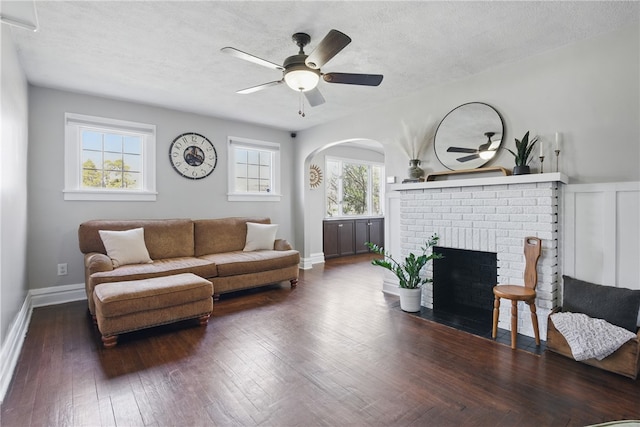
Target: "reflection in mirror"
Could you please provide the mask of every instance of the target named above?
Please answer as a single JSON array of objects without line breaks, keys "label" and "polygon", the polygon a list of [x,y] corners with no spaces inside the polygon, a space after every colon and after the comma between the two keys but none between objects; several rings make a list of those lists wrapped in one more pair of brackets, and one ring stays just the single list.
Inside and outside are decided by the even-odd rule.
[{"label": "reflection in mirror", "polygon": [[439,161],[447,168],[453,170],[475,169],[484,165],[495,156],[503,138],[504,126],[501,116],[494,108],[487,104],[476,102],[460,105],[447,114],[440,123],[436,131],[434,145],[436,155]]}]

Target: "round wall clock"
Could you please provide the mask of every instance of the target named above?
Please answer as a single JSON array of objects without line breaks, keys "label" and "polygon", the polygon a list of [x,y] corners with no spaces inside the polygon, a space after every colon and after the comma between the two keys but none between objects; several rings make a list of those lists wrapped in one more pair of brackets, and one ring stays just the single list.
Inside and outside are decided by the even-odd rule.
[{"label": "round wall clock", "polygon": [[322,172],[319,166],[315,165],[311,165],[310,168],[310,184],[311,188],[315,188],[319,187],[322,181]]},{"label": "round wall clock", "polygon": [[215,148],[209,139],[202,135],[192,132],[187,132],[176,137],[171,144],[169,152],[170,161],[174,169],[181,175],[190,179],[201,179],[206,177],[212,173],[217,164],[217,153]]}]

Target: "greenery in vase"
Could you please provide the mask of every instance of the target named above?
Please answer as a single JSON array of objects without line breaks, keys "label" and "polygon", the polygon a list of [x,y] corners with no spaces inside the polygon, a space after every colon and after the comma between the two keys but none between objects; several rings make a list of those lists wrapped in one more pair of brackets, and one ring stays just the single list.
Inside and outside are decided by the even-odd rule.
[{"label": "greenery in vase", "polygon": [[516,150],[515,152],[508,148],[506,149],[515,157],[515,166],[526,166],[531,159],[531,154],[535,145],[538,140],[537,137],[533,138],[530,142],[529,137],[529,131],[527,131],[522,140],[515,139]]},{"label": "greenery in vase", "polygon": [[410,161],[417,160],[419,163],[427,154],[428,148],[434,137],[434,128],[433,123],[429,123],[429,119],[427,119],[427,123],[417,126],[413,125],[411,126],[403,120],[401,122],[403,132],[401,136],[393,140],[403,152],[409,157]]},{"label": "greenery in vase", "polygon": [[410,252],[402,264],[398,262],[387,252],[383,248],[366,241],[365,245],[373,252],[384,257],[383,259],[375,259],[370,262],[374,265],[380,266],[389,270],[394,273],[399,280],[399,284],[400,288],[415,289],[420,287],[424,284],[433,281],[429,278],[424,278],[420,276],[420,271],[430,260],[443,258],[442,254],[436,253],[432,250],[433,246],[437,245],[439,238],[437,235],[433,235],[425,244],[422,250],[422,255],[416,255]]}]

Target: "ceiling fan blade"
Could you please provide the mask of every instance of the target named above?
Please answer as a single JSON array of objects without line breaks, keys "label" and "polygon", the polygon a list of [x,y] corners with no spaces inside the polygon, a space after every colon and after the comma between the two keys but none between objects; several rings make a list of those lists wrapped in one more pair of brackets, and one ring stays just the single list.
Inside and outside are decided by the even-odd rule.
[{"label": "ceiling fan blade", "polygon": [[332,29],[322,40],[306,59],[305,62],[308,67],[314,69],[319,69],[351,42],[351,38],[338,30]]},{"label": "ceiling fan blade", "polygon": [[475,149],[466,148],[458,147],[449,147],[447,150],[447,152],[461,153],[475,153],[478,151]]},{"label": "ceiling fan blade", "polygon": [[317,88],[314,88],[314,89],[304,92],[304,94],[309,103],[311,107],[314,107],[322,104],[325,103],[325,99]]},{"label": "ceiling fan blade", "polygon": [[327,73],[323,74],[323,78],[326,82],[331,83],[335,83],[372,86],[377,86],[381,83],[383,79],[383,75],[367,74],[338,73],[337,73]]},{"label": "ceiling fan blade", "polygon": [[477,150],[478,152],[487,151],[490,149],[491,143],[489,142],[487,142],[480,145]]},{"label": "ceiling fan blade", "polygon": [[466,156],[456,159],[457,161],[461,162],[465,162],[473,160],[479,158],[479,155],[477,154],[471,154],[473,155]]},{"label": "ceiling fan blade", "polygon": [[280,65],[271,62],[260,58],[256,56],[239,50],[231,47],[225,47],[220,50],[224,53],[228,54],[237,58],[241,59],[269,68],[277,70],[284,70],[284,67]]},{"label": "ceiling fan blade", "polygon": [[281,84],[285,81],[283,80],[278,80],[251,87],[237,91],[236,93],[241,94],[248,94],[256,92],[267,88]]}]

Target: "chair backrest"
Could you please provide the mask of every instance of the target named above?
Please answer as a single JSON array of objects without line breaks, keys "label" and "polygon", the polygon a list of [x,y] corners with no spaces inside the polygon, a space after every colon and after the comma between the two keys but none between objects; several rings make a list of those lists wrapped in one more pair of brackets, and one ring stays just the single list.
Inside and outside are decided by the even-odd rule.
[{"label": "chair backrest", "polygon": [[524,277],[525,287],[535,289],[537,285],[537,263],[541,253],[541,239],[534,237],[525,237],[524,242],[525,268]]}]

